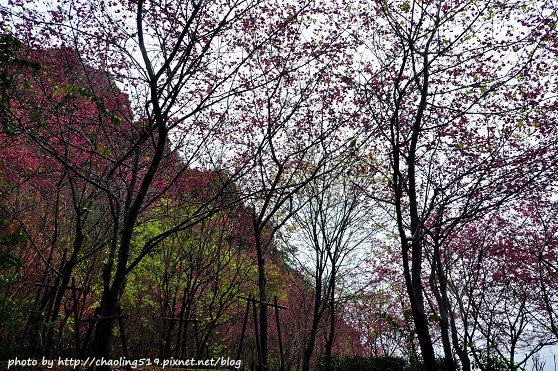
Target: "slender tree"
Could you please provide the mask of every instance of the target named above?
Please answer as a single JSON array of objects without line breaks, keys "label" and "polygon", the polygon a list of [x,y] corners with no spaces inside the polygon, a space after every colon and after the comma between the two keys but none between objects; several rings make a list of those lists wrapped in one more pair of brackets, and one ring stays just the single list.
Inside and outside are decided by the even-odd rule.
[{"label": "slender tree", "polygon": [[[364,241],[370,240],[373,229],[364,230],[367,214],[363,194],[346,176],[348,167],[343,167],[325,177],[316,179],[310,183],[307,189],[295,196],[294,202],[302,205],[294,218],[291,240],[294,240],[294,256],[311,279],[311,286],[315,291],[313,295],[313,315],[304,351],[302,369],[309,370],[311,366],[311,360],[316,344],[319,328],[324,326],[329,329],[327,334],[325,364],[327,370],[331,369],[332,346],[334,341],[337,306],[337,288],[341,278],[347,273],[342,269],[352,260],[357,260],[363,256],[349,258]],[[323,318],[329,323],[324,325]]]},{"label": "slender tree", "polygon": [[[453,229],[478,217],[510,200],[520,193],[543,184],[555,167],[552,143],[544,134],[554,129],[542,108],[547,105],[548,91],[545,87],[553,67],[546,60],[543,47],[549,40],[550,30],[535,8],[527,2],[520,7],[494,2],[472,2],[403,1],[394,3],[377,2],[374,15],[361,21],[364,30],[370,27],[370,33],[362,32],[354,35],[371,51],[363,60],[359,85],[371,124],[379,130],[380,138],[371,141],[374,153],[384,155],[383,171],[391,189],[386,201],[393,207],[401,248],[401,262],[417,335],[426,369],[436,369],[431,313],[439,319],[439,329],[447,368],[455,369],[454,350],[465,369],[470,369],[466,343],[451,339],[452,311],[447,295],[448,257],[445,241]],[[521,31],[514,30],[507,22],[514,18],[522,27]]]}]

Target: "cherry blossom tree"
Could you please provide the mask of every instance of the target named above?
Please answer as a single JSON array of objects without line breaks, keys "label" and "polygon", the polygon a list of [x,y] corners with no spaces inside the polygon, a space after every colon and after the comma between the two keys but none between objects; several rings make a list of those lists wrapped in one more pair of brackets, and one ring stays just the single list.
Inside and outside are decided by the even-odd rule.
[{"label": "cherry blossom tree", "polygon": [[[289,7],[286,12],[276,10],[278,6],[256,1],[229,2],[176,2],[163,4],[141,1],[126,3],[58,2],[38,5],[25,1],[14,1],[2,7],[2,27],[11,29],[30,51],[62,47],[76,50],[81,82],[64,85],[51,85],[43,98],[55,108],[55,98],[64,93],[89,102],[91,113],[78,122],[70,124],[49,116],[37,118],[25,106],[14,101],[9,103],[14,130],[31,138],[74,176],[93,187],[105,197],[112,229],[107,248],[102,250],[107,257],[103,275],[103,290],[94,343],[100,345],[95,351],[95,355],[108,357],[111,350],[111,339],[119,302],[126,285],[127,276],[158,243],[175,232],[188,228],[213,212],[211,202],[244,170],[242,166],[226,176],[228,168],[219,168],[221,180],[215,183],[214,194],[203,202],[194,202],[191,215],[146,242],[142,249],[133,255],[131,243],[142,214],[161,197],[190,166],[208,166],[202,154],[211,154],[207,144],[215,139],[223,122],[218,116],[208,117],[204,112],[211,107],[226,107],[234,96],[267,82],[263,74],[252,75],[249,87],[239,77],[242,69],[259,48],[270,43],[277,33],[295,23],[297,15],[306,6]],[[76,164],[77,159],[65,157],[44,138],[36,136],[33,129],[43,121],[63,126],[64,130],[74,131],[79,142],[63,142],[65,150],[73,149],[86,155],[83,159],[92,168],[85,170]],[[94,139],[75,131],[75,124],[94,126],[106,143],[101,149]],[[105,95],[127,97],[128,103],[118,99],[112,106]],[[51,140],[63,140],[63,132],[54,132]],[[95,167],[95,161],[103,161],[108,165]],[[253,36],[255,31],[265,28],[267,32]],[[169,139],[176,133],[173,149]],[[181,166],[171,166],[178,159]],[[173,169],[174,173],[167,173],[164,169]],[[99,85],[107,87],[99,92]]]},{"label": "cherry blossom tree", "polygon": [[[245,211],[252,221],[258,268],[259,312],[259,326],[263,368],[267,368],[268,354],[268,306],[270,298],[267,292],[267,279],[266,266],[270,250],[277,247],[275,236],[302,206],[292,202],[295,195],[301,192],[315,179],[328,176],[337,166],[337,159],[342,157],[348,148],[347,134],[343,130],[350,128],[355,117],[355,108],[352,102],[353,97],[337,66],[350,62],[350,57],[342,51],[342,42],[322,43],[323,34],[318,23],[320,18],[336,20],[335,15],[337,9],[334,5],[314,4],[297,15],[296,28],[287,29],[272,38],[271,43],[255,52],[253,59],[247,62],[247,73],[239,77],[248,86],[254,86],[254,76],[265,76],[266,82],[236,97],[223,119],[229,124],[224,129],[219,151],[214,152],[211,160],[225,158],[237,166],[247,166],[247,173],[237,184],[245,204]],[[285,16],[290,18],[295,8],[287,6]],[[338,33],[343,30],[344,25],[339,23]],[[265,28],[257,32],[269,32]]]},{"label": "cherry blossom tree", "polygon": [[[392,206],[400,241],[403,273],[423,359],[428,370],[436,368],[432,325],[429,320],[433,314],[439,321],[439,331],[447,368],[455,369],[454,350],[465,369],[470,369],[466,343],[451,339],[452,311],[447,292],[447,279],[451,272],[446,258],[452,253],[445,241],[455,229],[510,201],[520,194],[545,185],[549,176],[555,169],[553,111],[554,98],[546,86],[553,83],[556,66],[546,58],[545,47],[552,39],[552,28],[532,3],[510,5],[498,2],[467,2],[405,1],[389,3],[378,1],[370,11],[356,6],[354,12],[368,12],[360,21],[354,35],[369,52],[364,56],[356,82],[368,111],[369,127],[377,130],[379,138],[370,141],[371,153],[383,158],[382,165],[370,164],[384,174],[391,190],[385,201]],[[519,24],[519,30],[510,24],[510,19]]]}]

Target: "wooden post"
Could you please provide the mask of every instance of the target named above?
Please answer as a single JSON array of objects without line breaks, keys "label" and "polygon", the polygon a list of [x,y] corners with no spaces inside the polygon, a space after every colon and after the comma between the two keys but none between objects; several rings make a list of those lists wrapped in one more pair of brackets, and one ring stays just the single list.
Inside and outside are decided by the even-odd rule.
[{"label": "wooden post", "polygon": [[194,332],[196,348],[196,352],[201,358],[201,353],[199,337],[198,330],[198,322],[201,322],[196,319],[196,315],[194,313],[194,320],[193,318],[194,326]]},{"label": "wooden post", "polygon": [[236,359],[240,359],[241,355],[244,338],[246,330],[247,322],[249,314],[251,297],[251,294],[249,294],[244,318],[239,347],[238,350]]},{"label": "wooden post", "polygon": [[[59,286],[48,284],[39,283],[35,283],[34,285],[39,287],[54,288],[62,288],[68,290],[68,289],[70,290],[83,291],[83,288],[78,288],[71,286]],[[74,282],[74,278],[72,277],[73,282]]]},{"label": "wooden post", "polygon": [[284,356],[283,349],[281,332],[279,316],[279,310],[277,301],[277,297],[275,294],[274,299],[274,304],[276,317],[276,321],[278,336],[280,355],[280,371],[284,371],[285,367]]},{"label": "wooden post", "polygon": [[[83,320],[80,322],[91,322],[92,324],[89,332],[100,322],[111,320],[117,320],[119,324],[123,351],[127,357],[127,348],[125,336],[124,332],[124,328],[122,320],[130,316],[126,315],[122,315],[120,310],[120,306],[116,306],[117,315],[113,316],[101,317],[98,315],[92,318]],[[98,348],[100,339],[96,335],[93,341],[96,350]],[[99,306],[95,312],[101,314]],[[88,334],[89,339],[90,334]]]},{"label": "wooden post", "polygon": [[267,306],[271,306],[275,308],[276,314],[276,318],[278,330],[281,364],[280,366],[282,371],[284,370],[284,355],[282,347],[282,339],[280,331],[280,326],[278,312],[279,309],[283,309],[288,310],[289,308],[284,306],[278,305],[276,295],[274,298],[274,303],[259,300],[249,294],[248,297],[238,295],[237,297],[241,299],[247,300],[247,311],[245,317],[243,328],[241,335],[241,341],[237,355],[237,359],[240,359],[240,355],[242,348],[242,344],[244,336],[250,303],[252,301],[254,321],[255,335],[258,353],[258,358],[259,364],[258,369],[262,370],[263,367],[262,362],[262,355],[260,339],[259,340],[258,322],[256,308],[256,302]]},{"label": "wooden post", "polygon": [[71,286],[73,303],[74,321],[75,342],[74,347],[74,357],[79,357],[80,341],[80,324],[78,310],[76,290],[75,283],[75,279],[76,278],[72,277],[72,282]]},{"label": "wooden post", "polygon": [[[264,301],[259,300],[255,298],[251,298],[250,300],[254,301],[258,303],[265,304],[265,305],[274,307],[275,305],[272,303]],[[290,308],[281,305],[277,305],[277,308],[282,309],[288,310]],[[249,300],[250,299],[249,298],[242,296],[238,295],[237,297],[245,300]]]},{"label": "wooden post", "polygon": [[[197,354],[198,340],[198,332],[197,323],[202,321],[197,319],[195,315],[193,319],[186,319],[178,317],[163,317],[164,322],[165,321],[178,321],[179,323],[183,323],[194,322],[195,334],[196,348],[196,352]],[[182,346],[185,350],[186,342],[186,334],[184,331],[184,341],[182,342]],[[183,355],[181,356],[185,357],[185,351],[182,351]],[[178,341],[177,339],[177,343],[178,345]]]},{"label": "wooden post", "polygon": [[262,353],[260,340],[259,337],[258,322],[256,306],[256,300],[252,299],[253,314],[254,322],[255,336],[257,348],[258,360],[258,370],[263,371]]},{"label": "wooden post", "polygon": [[[178,326],[175,351],[174,352],[179,359],[185,357],[185,346],[187,330],[187,322],[183,322],[182,319],[189,318],[190,314],[190,308],[191,306],[189,298],[187,301],[188,295],[188,287],[184,287],[179,317],[182,320],[178,322]],[[173,338],[171,337],[173,336],[169,337],[169,341]],[[173,353],[169,351],[169,356]]]},{"label": "wooden post", "polygon": [[[83,347],[81,351],[81,354],[85,354],[87,350],[86,348],[89,343],[91,337],[95,326],[95,322],[91,321],[90,320],[91,323],[86,333],[85,339],[83,343]],[[98,316],[100,313],[100,307],[97,307],[94,312],[94,316]],[[85,320],[81,322],[88,322]]]},{"label": "wooden post", "polygon": [[[123,320],[124,316],[122,316],[120,305],[119,304],[116,308],[117,318],[119,326],[122,346],[123,351],[124,355],[128,360],[129,358],[128,350],[127,348],[127,344]],[[129,371],[131,370],[131,366],[127,364],[126,369]]]}]

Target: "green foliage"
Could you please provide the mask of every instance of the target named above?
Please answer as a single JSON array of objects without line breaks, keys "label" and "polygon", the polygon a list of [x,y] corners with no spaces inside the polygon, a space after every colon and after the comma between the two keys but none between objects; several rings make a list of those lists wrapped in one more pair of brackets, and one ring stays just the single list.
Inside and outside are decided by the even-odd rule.
[{"label": "green foliage", "polygon": [[9,113],[10,111],[10,91],[14,84],[11,71],[29,68],[37,70],[41,67],[39,63],[33,62],[21,58],[17,55],[22,49],[22,45],[20,41],[9,32],[4,32],[0,37],[0,120],[2,127],[2,132],[9,135],[13,136],[15,133]]},{"label": "green foliage", "polygon": [[480,348],[472,344],[471,349],[476,356],[475,358],[474,367],[483,369],[489,371],[504,371],[508,370],[519,371],[524,370],[524,369],[516,365],[508,359],[504,357],[498,352],[497,348],[498,344],[494,342],[488,344],[487,348]]},{"label": "green foliage", "polygon": [[[7,232],[0,233],[0,267],[4,272],[10,268],[19,268],[22,264],[21,260],[17,257],[13,256],[10,252],[9,248],[18,245],[27,241],[27,237],[18,230],[11,232]],[[5,220],[0,220],[0,228],[5,230],[9,230],[8,227],[10,223]],[[0,287],[3,287],[3,283],[5,278],[3,274],[0,277]]]},{"label": "green foliage", "polygon": [[[403,369],[406,371],[430,371],[426,369],[425,368],[423,362],[414,360],[407,364],[407,366]],[[452,369],[446,364],[445,358],[436,358],[437,370],[440,371],[444,371]],[[459,364],[455,364],[457,370],[461,370],[461,368]]]},{"label": "green foliage", "polygon": [[[0,297],[0,338],[4,336],[5,332],[12,332],[18,328],[19,324],[18,319],[26,310],[25,304],[11,296],[8,291],[5,295],[3,290],[10,287],[9,286],[19,281],[21,277],[20,270],[22,263],[21,259],[11,252],[11,248],[27,241],[27,237],[18,230],[10,232],[0,232],[0,293],[4,293]],[[0,219],[0,230],[9,230],[10,223],[6,220]],[[0,356],[8,355],[11,350],[6,348],[0,351]]]},{"label": "green foliage", "polygon": [[[354,371],[358,370],[367,371],[402,371],[407,369],[406,367],[408,364],[405,359],[397,357],[372,357],[356,356],[339,358],[334,356],[332,360],[332,370],[337,371]],[[317,371],[325,370],[325,363],[323,358],[318,366]]]},{"label": "green foliage", "polygon": [[[351,356],[339,358],[340,357],[333,356],[332,363],[332,371],[355,371],[359,370],[368,371],[426,371],[422,362],[412,361],[407,360],[401,357],[389,357],[391,356],[377,357]],[[444,358],[438,358],[436,361],[438,366],[438,370],[443,371],[447,369]],[[325,370],[325,363],[324,359],[321,359],[316,370],[321,371]],[[458,370],[460,369],[458,364]]]},{"label": "green foliage", "polygon": [[86,89],[74,84],[66,84],[66,85],[59,87],[55,94],[67,95],[74,97],[79,97],[94,101],[98,109],[100,114],[104,117],[109,117],[112,125],[118,126],[122,123],[122,119],[117,116],[108,110],[106,106],[104,97],[100,96],[96,96],[92,90]]}]

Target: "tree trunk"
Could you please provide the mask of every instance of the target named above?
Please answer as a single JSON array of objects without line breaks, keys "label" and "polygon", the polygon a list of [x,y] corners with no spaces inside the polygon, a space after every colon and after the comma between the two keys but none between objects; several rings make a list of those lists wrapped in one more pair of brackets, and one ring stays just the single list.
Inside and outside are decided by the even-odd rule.
[{"label": "tree trunk", "polygon": [[254,217],[254,223],[255,241],[257,254],[258,270],[258,279],[259,297],[260,303],[259,307],[260,311],[259,316],[259,335],[261,354],[262,364],[259,366],[261,370],[267,370],[268,352],[268,333],[267,310],[267,306],[265,303],[267,299],[267,293],[266,288],[267,284],[265,272],[265,259],[266,253],[262,239],[260,226],[258,224],[256,219]]},{"label": "tree trunk", "polygon": [[325,363],[326,371],[330,371],[333,369],[332,360],[332,351],[335,333],[335,275],[335,271],[332,276],[332,286],[330,306],[330,322],[329,335],[326,341],[326,350]]},{"label": "tree trunk", "polygon": [[305,350],[303,354],[303,360],[302,371],[310,371],[310,362],[313,352],[316,340],[318,327],[321,316],[321,310],[320,312],[321,302],[322,288],[321,281],[321,277],[316,278],[316,290],[314,304],[313,316],[312,323],[309,340]]}]

